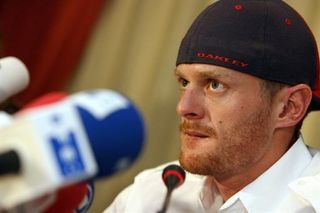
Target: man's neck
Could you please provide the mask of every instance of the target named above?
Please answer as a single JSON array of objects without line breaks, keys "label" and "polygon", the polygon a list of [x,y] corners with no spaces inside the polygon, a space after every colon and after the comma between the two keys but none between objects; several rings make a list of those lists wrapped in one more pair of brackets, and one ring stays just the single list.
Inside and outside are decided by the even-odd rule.
[{"label": "man's neck", "polygon": [[223,199],[224,202],[234,195],[235,194],[240,191],[246,186],[256,179],[258,176],[255,175],[251,176],[250,175],[246,173],[247,174],[233,176],[227,179],[221,180],[217,180],[216,178],[212,177],[211,177],[215,183],[218,190]]},{"label": "man's neck", "polygon": [[228,200],[232,196],[243,189],[246,186],[252,182],[261,175],[280,159],[292,145],[291,140],[286,138],[287,143],[283,140],[275,140],[278,141],[273,144],[266,153],[259,161],[255,163],[250,167],[229,176],[219,177],[212,177],[216,185],[218,190],[222,197],[224,201]]}]

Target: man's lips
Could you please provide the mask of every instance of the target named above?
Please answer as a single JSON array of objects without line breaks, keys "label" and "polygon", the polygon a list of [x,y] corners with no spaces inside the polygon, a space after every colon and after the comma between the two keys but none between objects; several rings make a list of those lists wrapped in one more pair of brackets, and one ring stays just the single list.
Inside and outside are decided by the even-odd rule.
[{"label": "man's lips", "polygon": [[203,138],[209,137],[209,135],[205,133],[195,130],[185,129],[183,129],[181,130],[183,134],[185,134],[189,136]]}]

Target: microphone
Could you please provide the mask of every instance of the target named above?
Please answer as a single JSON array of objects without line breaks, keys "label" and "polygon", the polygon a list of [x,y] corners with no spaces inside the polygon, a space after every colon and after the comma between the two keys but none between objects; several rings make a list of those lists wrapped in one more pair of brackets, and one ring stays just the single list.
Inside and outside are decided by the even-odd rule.
[{"label": "microphone", "polygon": [[11,124],[13,120],[12,116],[6,112],[2,111],[0,111],[0,128],[7,126]]},{"label": "microphone", "polygon": [[[92,200],[86,202],[90,189],[88,188],[93,185],[85,184],[76,184],[74,185],[66,186],[54,193],[49,193],[35,199],[22,204],[20,204],[11,209],[6,209],[5,212],[24,212],[29,213],[27,212],[48,213],[57,213],[55,212],[64,213],[84,213],[88,211],[87,205],[90,204]],[[84,203],[84,206],[82,210],[82,203]]]},{"label": "microphone", "polygon": [[[59,189],[55,192],[49,195],[42,196],[34,201],[18,206],[18,209],[22,209],[28,212],[32,212],[39,211],[46,213],[51,213],[60,212],[71,213],[69,212],[79,213],[86,212],[91,205],[93,201],[94,193],[94,187],[93,182],[82,182],[66,186]],[[24,105],[22,109],[18,113],[22,112],[29,109],[34,109],[37,107],[41,107],[61,101],[66,98],[67,98],[67,94],[63,92],[52,92],[48,94],[40,97]]]},{"label": "microphone", "polygon": [[[13,150],[9,150],[5,152],[0,154],[0,176],[6,174],[15,173],[19,173],[19,172],[21,168],[21,164],[17,152]],[[66,97],[67,97],[67,94],[60,92],[53,92],[48,95],[39,98],[25,105],[19,112],[20,113],[31,108],[33,108],[46,105],[51,104],[55,102],[60,101]],[[13,122],[12,118],[8,113],[1,111],[1,124],[0,126],[7,126],[7,125],[12,123]]]},{"label": "microphone", "polygon": [[[18,157],[16,153],[11,150],[7,152],[0,154],[0,175],[3,174],[11,173],[12,172],[14,173],[21,168],[18,162]],[[7,113],[3,111],[0,111],[0,128],[6,127],[7,126],[11,124],[13,120],[12,116]],[[5,165],[2,164],[5,162]]]},{"label": "microphone", "polygon": [[16,94],[26,88],[29,83],[30,79],[29,78],[29,73],[25,65],[22,61],[15,57],[10,56],[10,57],[1,58],[0,61],[0,102],[2,102],[8,98]]},{"label": "microphone", "polygon": [[92,91],[81,92],[64,99],[58,103],[49,104],[45,106],[25,110],[16,116],[11,125],[0,129],[0,150],[12,150],[17,153],[21,169],[14,174],[8,174],[0,177],[0,206],[6,208],[12,207],[20,203],[28,201],[67,185],[94,178],[109,176],[130,166],[137,158],[142,148],[144,140],[144,124],[140,113],[133,103],[119,93],[109,90],[96,90]]},{"label": "microphone", "polygon": [[167,192],[165,198],[162,209],[157,213],[165,213],[169,205],[170,198],[173,191],[176,188],[183,184],[185,179],[185,172],[180,166],[173,164],[172,164],[164,168],[162,175],[163,182],[164,182],[167,188]]},{"label": "microphone", "polygon": [[94,190],[93,183],[94,182],[87,182],[89,183],[83,182],[85,183],[78,183],[74,185],[64,187],[58,190],[55,194],[55,199],[53,203],[48,208],[43,211],[43,213],[54,213],[59,212],[72,213],[70,212],[77,213],[82,213],[87,212],[93,201],[94,193],[93,188]]}]

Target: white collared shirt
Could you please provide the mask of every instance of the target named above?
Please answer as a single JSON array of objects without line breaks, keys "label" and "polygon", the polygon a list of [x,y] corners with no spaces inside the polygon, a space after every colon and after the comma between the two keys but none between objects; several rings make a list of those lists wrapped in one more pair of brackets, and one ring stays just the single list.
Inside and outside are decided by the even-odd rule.
[{"label": "white collared shirt", "polygon": [[[315,155],[308,149],[300,137],[291,148],[271,167],[261,175],[259,177],[223,203],[221,198],[218,192],[212,184],[208,184],[205,177],[187,173],[185,183],[173,192],[167,213],[194,212],[219,212],[223,213],[236,212],[262,213],[267,212],[287,213],[296,212],[320,212],[320,151],[314,150]],[[165,196],[166,190],[161,178],[162,171],[166,164],[153,169],[146,170],[138,175],[135,179],[134,184],[131,185],[118,195],[114,202],[105,211],[106,213],[113,212],[126,212],[130,213],[157,212],[160,210]],[[179,162],[171,162],[176,164]]]}]

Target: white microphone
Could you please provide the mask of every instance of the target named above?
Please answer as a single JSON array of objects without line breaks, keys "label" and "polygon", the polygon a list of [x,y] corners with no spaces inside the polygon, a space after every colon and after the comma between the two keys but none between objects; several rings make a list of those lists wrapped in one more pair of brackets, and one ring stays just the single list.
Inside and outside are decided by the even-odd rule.
[{"label": "white microphone", "polygon": [[15,57],[10,56],[10,57],[1,58],[0,61],[0,102],[4,101],[8,98],[16,94],[26,88],[29,83],[30,80],[29,73],[26,66],[25,65],[22,61]]},{"label": "white microphone", "polygon": [[75,94],[64,99],[60,102],[27,110],[15,117],[12,123],[0,129],[0,167],[0,208],[8,209],[37,198],[67,185],[94,178],[109,176],[131,165],[138,157],[143,146],[144,138],[144,126],[142,116],[132,102],[119,93],[109,90],[94,90]]},{"label": "white microphone", "polygon": [[[11,125],[13,121],[13,117],[9,114],[3,111],[0,111],[0,128],[2,128],[10,125],[10,123]],[[1,144],[1,140],[0,142]]]}]

